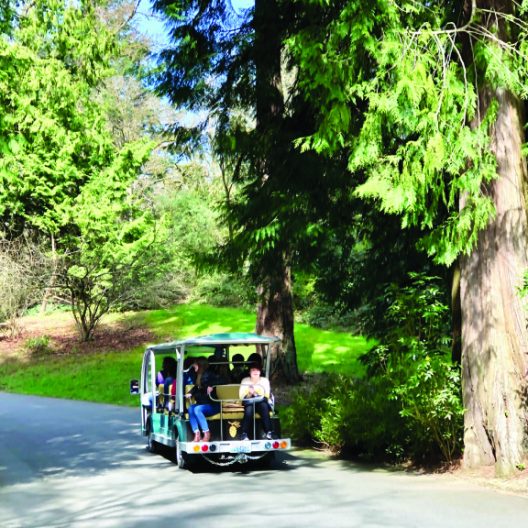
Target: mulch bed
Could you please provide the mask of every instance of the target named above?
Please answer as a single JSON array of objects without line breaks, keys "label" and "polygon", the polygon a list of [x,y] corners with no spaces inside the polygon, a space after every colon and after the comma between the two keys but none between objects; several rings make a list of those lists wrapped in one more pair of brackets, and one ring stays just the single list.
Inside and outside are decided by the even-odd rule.
[{"label": "mulch bed", "polygon": [[116,351],[125,351],[137,346],[142,346],[156,341],[156,336],[147,329],[122,323],[102,324],[96,329],[96,333],[93,340],[88,342],[81,342],[74,322],[63,314],[56,316],[36,316],[26,317],[21,320],[21,333],[15,337],[0,335],[0,360],[18,357],[26,354],[27,343],[29,339],[45,336],[50,338],[50,348],[54,350],[57,355],[81,354],[94,353],[111,350]]}]

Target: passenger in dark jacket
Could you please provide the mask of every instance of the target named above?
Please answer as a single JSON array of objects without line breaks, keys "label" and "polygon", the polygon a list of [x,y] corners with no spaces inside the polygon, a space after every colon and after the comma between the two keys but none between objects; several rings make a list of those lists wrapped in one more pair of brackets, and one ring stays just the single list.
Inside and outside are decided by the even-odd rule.
[{"label": "passenger in dark jacket", "polygon": [[[206,417],[211,416],[220,412],[220,403],[212,400],[211,397],[216,398],[215,386],[227,382],[219,376],[213,368],[208,368],[207,360],[200,358],[195,364],[196,378],[196,383],[190,392],[186,394],[187,399],[193,397],[196,403],[188,407],[190,424],[194,434],[193,442],[209,442],[211,437],[208,424]],[[201,437],[200,430],[203,432],[203,438]]]}]

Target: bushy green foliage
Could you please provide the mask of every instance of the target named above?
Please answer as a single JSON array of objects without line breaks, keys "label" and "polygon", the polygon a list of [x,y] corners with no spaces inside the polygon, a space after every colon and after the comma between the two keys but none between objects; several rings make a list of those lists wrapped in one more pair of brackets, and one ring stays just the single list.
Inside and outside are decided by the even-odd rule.
[{"label": "bushy green foliage", "polygon": [[463,407],[461,402],[460,375],[459,367],[451,363],[448,332],[448,309],[442,298],[442,289],[435,278],[413,274],[409,285],[403,288],[390,287],[387,293],[391,300],[387,315],[388,330],[382,342],[362,357],[367,367],[367,374],[364,379],[356,379],[340,375],[326,375],[299,389],[294,395],[292,405],[285,413],[287,426],[295,438],[304,442],[312,439],[335,451],[349,450],[355,453],[370,456],[407,457],[415,460],[434,459],[439,451],[444,461],[452,461],[461,449]]},{"label": "bushy green foliage", "polygon": [[190,300],[196,302],[202,302],[216,306],[223,307],[231,307],[250,308],[254,306],[256,302],[256,292],[254,287],[245,277],[236,277],[228,273],[216,272],[201,275],[197,280],[191,295]]},{"label": "bushy green foliage", "polygon": [[115,141],[104,108],[94,95],[94,91],[116,71],[114,67],[119,58],[119,31],[114,31],[102,15],[103,2],[66,2],[62,0],[38,0],[22,7],[11,38],[0,36],[0,106],[3,118],[0,122],[0,217],[2,221],[1,237],[11,238],[29,231],[36,240],[51,240],[53,271],[48,287],[66,290],[83,338],[88,340],[103,313],[132,296],[135,285],[141,285],[160,270],[157,246],[161,239],[158,221],[137,180],[155,145],[144,137],[135,141]]},{"label": "bushy green foliage", "polygon": [[134,297],[134,289],[161,274],[164,254],[162,242],[159,238],[158,222],[151,209],[144,205],[142,197],[133,192],[132,185],[150,150],[150,144],[140,142],[136,145],[128,146],[107,169],[94,176],[84,187],[68,210],[69,216],[69,227],[75,235],[63,237],[60,252],[64,269],[61,275],[61,284],[70,294],[73,313],[83,339],[88,340],[93,337],[93,332],[101,317],[118,303]]},{"label": "bushy green foliage", "polygon": [[[478,92],[485,83],[526,97],[526,51],[528,28],[524,21],[525,9],[515,2],[489,8],[495,14],[490,19],[484,3],[431,2],[373,0],[366,10],[364,2],[352,0],[345,2],[303,2],[316,10],[312,18],[323,22],[307,26],[289,39],[289,49],[298,65],[298,88],[306,99],[314,104],[317,133],[297,141],[301,147],[332,156],[346,154],[356,196],[374,205],[379,211],[399,216],[403,228],[414,226],[422,230],[422,248],[439,263],[450,264],[462,253],[468,253],[476,243],[478,233],[494,214],[494,204],[482,189],[496,177],[496,162],[490,148],[489,127],[496,118],[497,104],[492,104],[485,115],[479,115]],[[503,42],[495,35],[500,24],[512,42]]]},{"label": "bushy green foliage", "polygon": [[417,441],[438,446],[445,460],[451,460],[460,447],[463,410],[460,387],[461,379],[459,366],[452,364],[449,331],[449,310],[444,301],[444,291],[439,284],[439,279],[417,274],[410,274],[411,284],[399,289],[389,288],[388,295],[392,300],[386,315],[389,325],[389,329],[382,343],[364,358],[373,376],[385,380],[389,398],[399,403],[401,416],[415,432]]},{"label": "bushy green foliage", "polygon": [[37,357],[42,356],[50,355],[54,353],[54,350],[51,344],[50,336],[44,335],[36,337],[27,339],[24,344],[24,349],[31,354],[31,356]]},{"label": "bushy green foliage", "polygon": [[408,452],[408,435],[394,401],[387,399],[386,393],[376,380],[368,380],[337,374],[328,373],[309,378],[307,382],[293,392],[291,405],[281,411],[283,426],[296,442],[306,445],[314,444],[336,453],[345,452],[368,458],[397,459]]}]

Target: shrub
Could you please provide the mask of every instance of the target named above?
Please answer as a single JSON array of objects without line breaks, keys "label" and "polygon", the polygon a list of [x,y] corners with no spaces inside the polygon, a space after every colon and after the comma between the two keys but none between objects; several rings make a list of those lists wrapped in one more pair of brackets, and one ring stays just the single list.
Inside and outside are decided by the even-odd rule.
[{"label": "shrub", "polygon": [[376,347],[362,359],[367,365],[370,377],[383,382],[388,398],[398,403],[401,416],[412,433],[412,443],[409,454],[414,458],[428,458],[439,448],[444,460],[451,461],[461,450],[463,408],[461,398],[461,385],[460,368],[451,361],[449,329],[449,310],[443,299],[443,292],[438,278],[425,276],[421,274],[410,274],[411,283],[403,288],[390,287],[387,293],[391,300],[386,316],[388,329],[381,344]]},{"label": "shrub", "polygon": [[394,402],[386,398],[373,381],[349,377],[337,374],[324,374],[314,378],[293,391],[293,403],[282,412],[284,428],[298,444],[307,445],[314,443],[337,454],[344,451],[367,458],[395,458],[405,450],[404,443],[405,433],[402,429],[402,421]]},{"label": "shrub", "polygon": [[389,294],[391,300],[387,314],[387,331],[382,342],[362,358],[367,367],[367,376],[363,380],[335,374],[327,374],[314,378],[294,391],[292,405],[283,413],[285,430],[299,443],[316,442],[336,453],[344,451],[371,458],[407,459],[438,462],[439,454],[444,461],[452,461],[461,451],[463,409],[461,400],[460,369],[450,360],[449,312],[442,300],[442,291],[435,278],[412,274],[410,285],[404,288],[391,287]]},{"label": "shrub", "polygon": [[324,329],[348,329],[352,332],[357,332],[356,315],[352,312],[343,310],[338,306],[322,302],[318,302],[307,308],[300,315],[299,320],[314,327]]},{"label": "shrub", "polygon": [[255,289],[246,279],[235,277],[226,273],[218,272],[200,276],[192,292],[190,302],[200,302],[220,307],[240,307],[253,308],[256,301],[256,294]]},{"label": "shrub", "polygon": [[28,352],[33,356],[43,356],[53,354],[54,350],[50,343],[50,337],[45,335],[37,337],[27,339],[24,344],[24,349]]},{"label": "shrub", "polygon": [[3,326],[14,336],[20,333],[18,319],[29,306],[40,300],[44,290],[44,283],[48,274],[48,263],[37,247],[22,240],[11,241],[5,240],[0,240],[0,322],[5,322]]}]

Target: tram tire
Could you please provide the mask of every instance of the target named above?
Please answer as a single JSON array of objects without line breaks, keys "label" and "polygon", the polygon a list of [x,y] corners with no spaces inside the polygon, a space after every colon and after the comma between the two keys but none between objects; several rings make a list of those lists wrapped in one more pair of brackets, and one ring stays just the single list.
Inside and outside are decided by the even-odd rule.
[{"label": "tram tire", "polygon": [[186,453],[182,452],[179,439],[176,442],[176,463],[179,469],[185,469],[188,467],[188,463]]},{"label": "tram tire", "polygon": [[155,454],[159,454],[160,452],[160,444],[153,439],[153,437],[152,433],[149,433],[147,439],[147,450],[151,453]]},{"label": "tram tire", "polygon": [[276,460],[276,454],[273,452],[271,452],[266,454],[257,461],[257,466],[262,469],[271,469],[275,466]]}]

